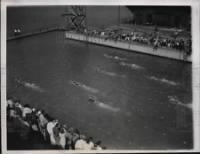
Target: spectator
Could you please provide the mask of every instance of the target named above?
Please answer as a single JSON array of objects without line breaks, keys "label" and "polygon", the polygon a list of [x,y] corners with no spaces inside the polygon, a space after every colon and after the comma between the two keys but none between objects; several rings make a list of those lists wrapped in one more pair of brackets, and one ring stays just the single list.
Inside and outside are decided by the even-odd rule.
[{"label": "spectator", "polygon": [[72,140],[73,137],[71,132],[69,132],[71,131],[66,129],[68,128],[64,125],[63,127],[65,128],[66,142],[68,149],[73,149]]},{"label": "spectator", "polygon": [[14,103],[12,99],[10,98],[8,98],[7,101],[7,115],[8,119],[11,119],[15,117]]},{"label": "spectator", "polygon": [[65,149],[66,145],[66,132],[65,128],[62,127],[59,132],[59,138],[60,138],[59,142],[59,146],[63,149]]},{"label": "spectator", "polygon": [[22,115],[22,116],[26,121],[27,115],[32,113],[32,110],[28,104],[25,104],[23,108]]},{"label": "spectator", "polygon": [[54,145],[55,147],[56,143],[56,140],[55,139],[53,130],[56,125],[58,122],[57,120],[53,120],[47,123],[47,131],[49,135],[50,139],[51,146],[52,145]]},{"label": "spectator", "polygon": [[57,122],[53,129],[53,133],[55,141],[55,145],[58,145],[59,147],[60,142],[60,138],[59,134],[60,130],[60,124],[58,123]]},{"label": "spectator", "polygon": [[47,132],[46,128],[48,121],[49,120],[45,117],[44,112],[42,109],[40,112],[39,110],[36,114],[36,115],[38,119],[38,123],[39,129],[45,140],[47,139]]},{"label": "spectator", "polygon": [[80,137],[75,143],[75,150],[85,150],[87,145],[86,140],[85,142],[86,137],[84,135],[80,135]]},{"label": "spectator", "polygon": [[13,108],[14,107],[14,103],[12,99],[10,98],[8,98],[7,101],[7,107],[9,108]]},{"label": "spectator", "polygon": [[73,131],[70,130],[72,134],[72,149],[75,149],[75,145],[76,141],[80,138],[80,133],[78,129],[74,129],[76,130],[71,130]]},{"label": "spectator", "polygon": [[100,140],[96,142],[94,146],[94,149],[97,150],[102,150],[102,147],[99,145],[101,145],[101,141]]},{"label": "spectator", "polygon": [[15,102],[15,106],[16,114],[20,116],[21,117],[22,117],[22,113],[24,109],[22,105],[21,105],[19,100],[16,100]]},{"label": "spectator", "polygon": [[[57,120],[54,120],[47,114],[42,110],[36,110],[35,108],[31,108],[28,104],[22,106],[19,100],[14,101],[10,98],[8,98],[7,103],[7,115],[11,117],[14,121],[15,119],[26,127],[23,128],[26,128],[21,135],[26,139],[31,137],[31,138],[38,134],[39,131],[43,136],[46,141],[48,133],[49,135],[49,140],[52,146],[58,145],[60,148],[65,149],[74,149],[83,150],[102,149],[100,146],[100,142],[94,145],[92,137],[87,138],[83,135],[80,135],[80,133],[78,129],[73,129],[72,126],[69,130],[66,125],[61,126],[58,122]],[[31,132],[29,131],[32,130]]]},{"label": "spectator", "polygon": [[90,150],[94,149],[94,147],[93,138],[91,137],[87,138],[86,141],[85,150]]}]

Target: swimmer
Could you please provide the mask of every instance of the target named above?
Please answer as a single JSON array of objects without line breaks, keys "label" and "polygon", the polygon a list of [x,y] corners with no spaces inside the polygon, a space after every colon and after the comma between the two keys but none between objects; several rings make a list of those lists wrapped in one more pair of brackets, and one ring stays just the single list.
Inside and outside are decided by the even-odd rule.
[{"label": "swimmer", "polygon": [[80,86],[80,83],[76,82],[77,81],[70,80],[70,83],[77,86]]},{"label": "swimmer", "polygon": [[88,102],[92,103],[100,107],[101,108],[111,111],[115,112],[119,112],[120,110],[120,109],[109,105],[97,100],[97,99],[91,96],[90,98],[89,96]]},{"label": "swimmer", "polygon": [[88,102],[91,103],[97,104],[97,101],[95,97],[91,96],[89,96]]},{"label": "swimmer", "polygon": [[82,83],[70,80],[69,79],[69,84],[71,84],[75,86],[79,87],[84,90],[88,91],[92,93],[99,93],[99,90],[84,84],[82,84]]}]

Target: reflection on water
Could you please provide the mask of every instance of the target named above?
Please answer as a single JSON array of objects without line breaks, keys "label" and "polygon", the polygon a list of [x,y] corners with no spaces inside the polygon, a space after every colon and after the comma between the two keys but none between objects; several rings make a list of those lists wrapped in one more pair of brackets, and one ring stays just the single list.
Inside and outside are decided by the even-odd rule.
[{"label": "reflection on water", "polygon": [[103,109],[105,109],[109,111],[115,112],[119,112],[120,110],[120,109],[113,106],[109,105],[104,102],[99,101],[95,96],[90,97],[92,96],[90,96],[88,100],[90,103],[94,104]]},{"label": "reflection on water", "polygon": [[170,85],[175,86],[179,85],[179,83],[172,81],[169,80],[164,78],[160,78],[153,76],[151,76],[147,78],[149,78],[149,79],[163,83]]},{"label": "reflection on water", "polygon": [[[8,42],[7,51],[7,78],[8,94],[16,97],[22,100],[22,103],[29,103],[35,107],[41,108],[45,110],[54,117],[58,118],[62,123],[66,123],[79,129],[88,136],[92,136],[96,139],[100,139],[108,148],[115,149],[161,149],[192,148],[192,110],[176,104],[185,104],[192,102],[191,81],[191,64],[141,54],[126,52],[122,50],[78,42],[79,41],[64,40],[62,32],[53,32],[24,39]],[[177,126],[176,116],[180,118],[184,117],[187,120],[184,125],[184,129]],[[95,98],[92,103],[88,103],[89,95],[93,95]],[[168,98],[168,96],[176,96],[177,101]],[[16,78],[24,80],[16,81]],[[159,82],[165,84],[158,84]],[[24,86],[17,86],[20,84]],[[172,101],[178,103],[171,103]]]},{"label": "reflection on water", "polygon": [[18,79],[16,79],[16,82],[22,85],[27,88],[31,89],[38,92],[42,92],[41,93],[45,91],[39,86],[34,83],[30,83],[25,81],[22,81]]},{"label": "reflection on water", "polygon": [[136,64],[131,64],[123,62],[120,62],[120,65],[123,66],[130,67],[132,69],[141,70],[145,69],[143,67]]},{"label": "reflection on water", "polygon": [[116,77],[120,77],[124,78],[127,77],[123,74],[124,75],[120,74],[119,74],[112,72],[111,72],[98,68],[96,68],[96,71],[103,74],[110,76]]},{"label": "reflection on water", "polygon": [[76,81],[70,80],[69,82],[70,84],[75,86],[78,87],[79,87],[87,91],[94,93],[99,93],[99,90],[86,85]]},{"label": "reflection on water", "polygon": [[106,54],[104,54],[104,58],[105,57],[109,59],[113,59],[123,61],[128,59],[117,56],[114,56]]},{"label": "reflection on water", "polygon": [[190,109],[192,109],[192,103],[187,103],[187,104],[182,102],[175,96],[168,96],[168,98],[170,102],[181,106],[186,107]]}]

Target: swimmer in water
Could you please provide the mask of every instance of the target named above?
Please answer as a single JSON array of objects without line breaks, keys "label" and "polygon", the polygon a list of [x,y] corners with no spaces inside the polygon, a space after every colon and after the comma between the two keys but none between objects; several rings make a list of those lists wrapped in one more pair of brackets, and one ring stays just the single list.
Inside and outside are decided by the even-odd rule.
[{"label": "swimmer in water", "polygon": [[77,86],[80,86],[80,83],[76,82],[73,83]]},{"label": "swimmer in water", "polygon": [[88,102],[91,103],[97,104],[96,99],[95,98],[89,97]]},{"label": "swimmer in water", "polygon": [[73,85],[80,86],[80,83],[79,83],[75,81],[72,80],[70,81]]},{"label": "swimmer in water", "polygon": [[94,98],[89,98],[88,101],[90,103],[95,104],[101,107],[105,106],[104,105],[103,103],[99,101]]},{"label": "swimmer in water", "polygon": [[103,105],[103,103],[97,100],[95,96],[90,96],[88,100],[89,103],[99,105],[97,106],[101,106],[102,103]]},{"label": "swimmer in water", "polygon": [[96,98],[90,97],[89,96],[88,102],[96,105],[100,107],[101,108],[111,111],[115,112],[119,112],[121,110],[118,108],[116,108],[102,102],[97,100]]}]

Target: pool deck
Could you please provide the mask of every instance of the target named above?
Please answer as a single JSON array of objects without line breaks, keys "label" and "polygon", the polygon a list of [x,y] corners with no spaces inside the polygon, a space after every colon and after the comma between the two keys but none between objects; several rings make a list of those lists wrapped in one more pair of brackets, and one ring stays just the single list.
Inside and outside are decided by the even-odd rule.
[{"label": "pool deck", "polygon": [[65,32],[65,37],[68,39],[74,40],[91,43],[94,44],[106,46],[115,48],[122,49],[134,52],[142,53],[151,55],[156,56],[172,59],[181,61],[186,62],[192,62],[192,60],[191,56],[184,56],[184,52],[178,50],[166,48],[160,48],[154,49],[152,46],[129,42],[130,43],[120,41],[116,41],[109,39],[105,40],[105,39],[100,37],[88,36],[83,34],[79,34],[71,31],[70,32],[66,31],[68,32]]},{"label": "pool deck", "polygon": [[57,27],[50,27],[38,29],[30,32],[22,33],[17,35],[9,36],[7,37],[7,41],[11,41],[13,40],[20,39],[28,37],[37,35],[50,32],[57,31],[64,31],[64,28],[56,26]]}]

